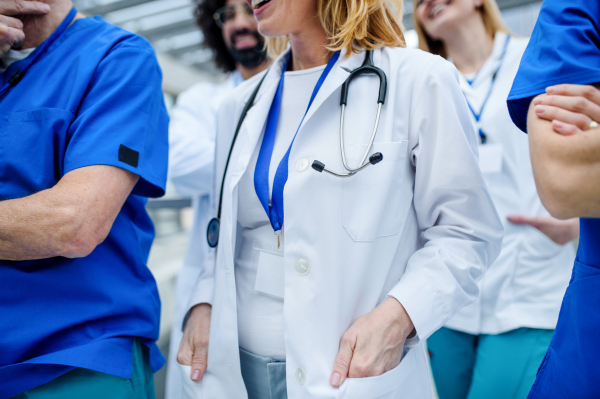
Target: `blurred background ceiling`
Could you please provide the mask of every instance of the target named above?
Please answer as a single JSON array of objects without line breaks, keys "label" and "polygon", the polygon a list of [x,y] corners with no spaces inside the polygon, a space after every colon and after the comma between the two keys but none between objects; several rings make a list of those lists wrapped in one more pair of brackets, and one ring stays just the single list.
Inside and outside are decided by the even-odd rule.
[{"label": "blurred background ceiling", "polygon": [[[182,64],[203,72],[213,74],[217,72],[212,61],[211,52],[201,46],[203,39],[202,35],[196,27],[193,15],[194,0],[73,0],[77,9],[88,16],[101,15],[108,21],[147,38],[158,52],[168,55]],[[496,0],[503,11],[513,8],[521,7],[533,3],[539,3],[539,0]],[[405,0],[405,9],[404,22],[407,29],[412,28],[412,1]]]}]

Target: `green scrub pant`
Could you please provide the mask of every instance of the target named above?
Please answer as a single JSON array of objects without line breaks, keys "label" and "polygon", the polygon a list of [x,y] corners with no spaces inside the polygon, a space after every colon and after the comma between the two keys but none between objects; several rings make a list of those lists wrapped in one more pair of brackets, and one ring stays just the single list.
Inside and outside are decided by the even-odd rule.
[{"label": "green scrub pant", "polygon": [[473,335],[442,327],[428,339],[427,343],[433,375],[438,393],[440,399],[525,399],[535,380],[536,374],[551,341],[553,330],[521,328],[497,335]]},{"label": "green scrub pant", "polygon": [[81,368],[76,368],[65,374],[45,384],[15,396],[13,399],[155,399],[154,378],[149,361],[148,349],[136,339],[132,348],[133,368],[132,378],[128,379]]}]

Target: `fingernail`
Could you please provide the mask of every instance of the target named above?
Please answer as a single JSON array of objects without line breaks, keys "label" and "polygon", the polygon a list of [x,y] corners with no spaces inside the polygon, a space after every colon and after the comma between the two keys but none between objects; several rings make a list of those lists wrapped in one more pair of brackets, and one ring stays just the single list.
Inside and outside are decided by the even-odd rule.
[{"label": "fingernail", "polygon": [[201,377],[201,371],[199,370],[193,370],[191,378],[193,379],[191,380],[199,380]]},{"label": "fingernail", "polygon": [[336,386],[339,384],[341,377],[339,373],[335,372],[336,373],[333,373],[330,379],[330,383],[331,385]]},{"label": "fingernail", "polygon": [[544,113],[546,111],[546,107],[543,105],[536,105],[535,108],[535,112],[538,113]]},{"label": "fingernail", "polygon": [[555,127],[560,128],[564,127],[564,124],[561,122],[557,120],[554,120],[553,123]]},{"label": "fingernail", "polygon": [[542,104],[542,99],[540,98],[535,98],[534,101],[534,105],[537,105]]},{"label": "fingernail", "polygon": [[49,12],[50,10],[50,6],[47,4],[43,3],[41,6],[42,10],[46,12]]},{"label": "fingernail", "polygon": [[554,93],[555,89],[553,86],[552,87],[548,87],[546,90],[547,93]]}]

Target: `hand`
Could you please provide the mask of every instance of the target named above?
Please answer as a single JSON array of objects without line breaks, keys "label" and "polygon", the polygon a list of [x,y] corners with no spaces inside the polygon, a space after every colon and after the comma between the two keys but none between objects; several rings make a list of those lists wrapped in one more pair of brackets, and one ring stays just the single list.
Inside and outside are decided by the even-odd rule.
[{"label": "hand", "polygon": [[0,0],[0,57],[13,47],[16,48],[20,47],[25,38],[23,30],[23,23],[18,19],[12,16],[27,15],[40,15],[47,14],[50,10],[50,5],[36,1],[22,0]]},{"label": "hand", "polygon": [[510,215],[506,218],[512,223],[515,224],[528,225],[536,228],[554,242],[560,245],[564,245],[575,239],[579,236],[579,219],[577,218],[561,220],[548,216],[529,216],[515,214],[517,215]]},{"label": "hand", "polygon": [[342,337],[339,350],[330,379],[330,384],[335,387],[339,387],[347,377],[356,378],[378,376],[398,366],[400,362],[405,341],[408,335],[414,330],[414,326],[406,311],[399,301],[392,297],[388,297],[371,312],[357,319]]},{"label": "hand", "polygon": [[537,116],[541,119],[552,121],[553,129],[555,132],[563,135],[571,135],[580,133],[584,131],[590,130],[590,123],[593,121],[600,122],[600,91],[593,86],[564,84],[546,88],[546,94],[534,99],[535,111]]},{"label": "hand", "polygon": [[190,377],[193,381],[197,382],[201,380],[207,368],[207,361],[210,325],[212,305],[203,303],[193,307],[191,313],[184,330],[184,335],[181,342],[177,356],[178,363],[184,365],[193,366]]}]

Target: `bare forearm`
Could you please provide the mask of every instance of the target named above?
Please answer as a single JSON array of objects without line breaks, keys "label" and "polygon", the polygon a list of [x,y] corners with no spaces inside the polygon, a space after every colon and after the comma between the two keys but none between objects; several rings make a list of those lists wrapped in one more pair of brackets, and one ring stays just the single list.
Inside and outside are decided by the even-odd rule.
[{"label": "bare forearm", "polygon": [[31,260],[59,256],[71,258],[88,256],[108,235],[113,223],[130,193],[140,177],[129,172],[112,166],[96,165],[75,170],[66,174],[55,187],[37,193],[20,199],[0,201],[0,259],[9,260]]},{"label": "bare forearm", "polygon": [[0,259],[11,260],[25,260],[40,259],[57,256],[76,257],[81,250],[77,251],[78,226],[68,222],[68,220],[76,220],[74,207],[66,201],[54,198],[50,190],[46,190],[24,198],[4,201],[0,202]]},{"label": "bare forearm", "polygon": [[600,162],[600,135],[593,131],[584,132],[580,134],[569,136],[560,135],[553,131],[552,123],[537,117],[532,103],[528,117],[528,128],[532,163],[537,188],[543,203],[553,216],[563,219],[574,217],[600,217]]}]

